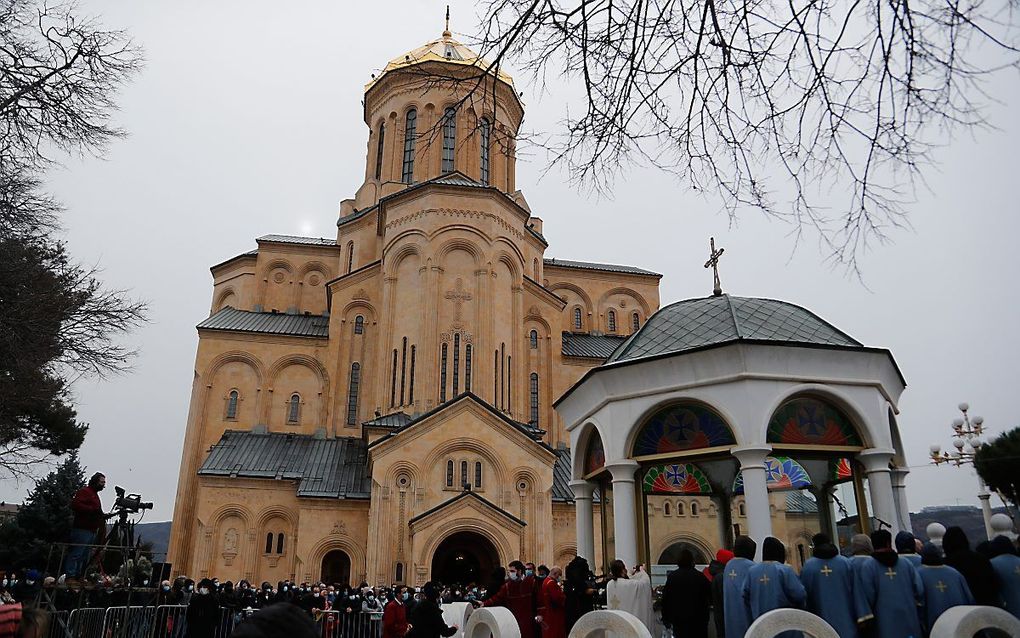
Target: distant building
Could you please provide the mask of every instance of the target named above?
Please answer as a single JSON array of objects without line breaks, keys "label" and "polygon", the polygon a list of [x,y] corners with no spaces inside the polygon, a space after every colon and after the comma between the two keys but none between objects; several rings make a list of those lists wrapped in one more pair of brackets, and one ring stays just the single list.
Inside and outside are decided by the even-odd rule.
[{"label": "distant building", "polygon": [[0,524],[15,517],[21,506],[17,504],[11,504],[0,501]]}]

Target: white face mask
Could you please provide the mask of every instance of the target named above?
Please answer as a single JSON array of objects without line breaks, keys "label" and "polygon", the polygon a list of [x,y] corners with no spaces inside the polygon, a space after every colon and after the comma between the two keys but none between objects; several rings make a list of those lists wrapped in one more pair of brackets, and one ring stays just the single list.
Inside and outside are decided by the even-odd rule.
[{"label": "white face mask", "polygon": [[510,572],[509,575],[510,580],[515,581],[519,580],[519,574],[516,572]]},{"label": "white face mask", "polygon": [[210,594],[209,593],[210,589],[203,587],[198,589],[198,593],[204,595]]}]

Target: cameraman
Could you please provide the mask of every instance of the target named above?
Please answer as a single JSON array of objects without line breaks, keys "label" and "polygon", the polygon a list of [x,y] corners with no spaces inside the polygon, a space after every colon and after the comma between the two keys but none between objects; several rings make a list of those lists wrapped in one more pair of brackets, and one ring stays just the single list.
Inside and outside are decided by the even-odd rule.
[{"label": "cameraman", "polygon": [[104,474],[97,472],[91,477],[87,486],[80,489],[76,492],[70,504],[74,516],[69,541],[72,545],[65,560],[65,568],[68,584],[74,584],[82,575],[88,563],[92,545],[97,542],[97,535],[101,530],[105,535],[105,517],[98,493],[105,488],[106,479]]}]

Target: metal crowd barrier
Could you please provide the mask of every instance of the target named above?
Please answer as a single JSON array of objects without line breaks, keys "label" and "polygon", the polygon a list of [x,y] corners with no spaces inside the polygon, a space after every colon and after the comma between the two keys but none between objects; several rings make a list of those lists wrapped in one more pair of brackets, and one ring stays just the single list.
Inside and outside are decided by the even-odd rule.
[{"label": "metal crowd barrier", "polygon": [[313,616],[322,638],[382,638],[382,613],[368,613],[359,611],[348,613],[337,611],[316,611]]}]

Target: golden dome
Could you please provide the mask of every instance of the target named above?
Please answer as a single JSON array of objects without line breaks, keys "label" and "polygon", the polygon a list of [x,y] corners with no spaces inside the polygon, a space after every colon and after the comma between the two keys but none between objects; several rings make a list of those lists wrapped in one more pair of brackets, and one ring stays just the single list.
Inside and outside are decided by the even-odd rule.
[{"label": "golden dome", "polygon": [[[491,64],[466,46],[452,38],[452,34],[448,31],[444,31],[442,37],[431,41],[389,61],[380,74],[375,77],[365,87],[366,92],[388,72],[432,61],[442,62],[459,65],[475,66],[483,70],[488,69]],[[496,70],[496,77],[513,88],[513,82],[512,77],[501,70]]]}]

